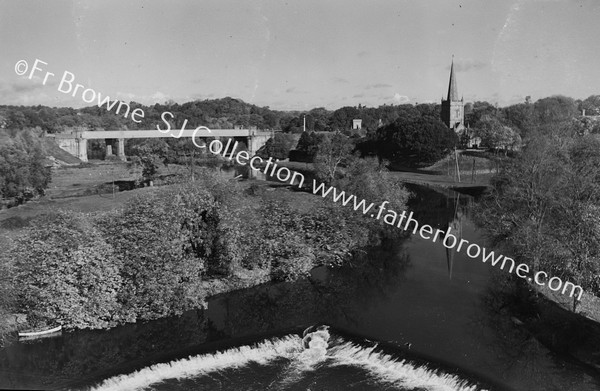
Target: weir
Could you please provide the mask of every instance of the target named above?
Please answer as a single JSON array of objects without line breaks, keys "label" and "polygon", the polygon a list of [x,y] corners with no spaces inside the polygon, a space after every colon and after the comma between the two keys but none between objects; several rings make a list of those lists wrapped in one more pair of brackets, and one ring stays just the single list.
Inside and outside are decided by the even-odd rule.
[{"label": "weir", "polygon": [[274,131],[264,131],[252,129],[219,129],[203,130],[187,129],[179,130],[175,129],[166,133],[156,130],[118,130],[96,131],[76,131],[69,133],[48,134],[46,137],[50,137],[55,139],[59,147],[84,162],[88,162],[87,149],[87,140],[94,139],[102,139],[106,140],[106,157],[115,155],[121,160],[125,161],[127,158],[125,154],[125,140],[129,139],[150,138],[193,138],[195,133],[195,139],[217,138],[226,137],[244,138],[251,156],[255,155],[258,150],[274,135]]}]

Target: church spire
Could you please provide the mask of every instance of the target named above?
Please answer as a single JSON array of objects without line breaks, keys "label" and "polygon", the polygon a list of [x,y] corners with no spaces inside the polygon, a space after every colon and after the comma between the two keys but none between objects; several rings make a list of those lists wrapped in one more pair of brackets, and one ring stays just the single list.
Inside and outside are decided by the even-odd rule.
[{"label": "church spire", "polygon": [[458,96],[457,84],[456,81],[453,68],[453,55],[452,59],[450,77],[447,100],[451,102],[455,101],[459,101]]}]

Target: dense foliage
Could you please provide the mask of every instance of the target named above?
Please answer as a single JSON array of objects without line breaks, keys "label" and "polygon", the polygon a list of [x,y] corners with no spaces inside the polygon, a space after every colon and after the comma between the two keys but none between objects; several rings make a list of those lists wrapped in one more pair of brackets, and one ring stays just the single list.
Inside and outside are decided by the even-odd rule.
[{"label": "dense foliage", "polygon": [[0,131],[0,199],[15,199],[14,204],[20,204],[26,200],[42,194],[49,183],[51,174],[49,169],[45,167],[43,147],[39,135],[32,131],[22,131],[14,133],[14,137],[9,133],[5,131]]},{"label": "dense foliage", "polygon": [[577,135],[568,127],[560,127],[532,136],[523,151],[516,159],[507,161],[502,171],[493,181],[493,191],[483,203],[481,209],[481,221],[487,227],[496,243],[505,246],[522,262],[529,262],[534,270],[544,270],[567,281],[571,281],[596,294],[600,293],[600,181],[600,141],[597,135]]},{"label": "dense foliage", "polygon": [[383,157],[395,161],[401,160],[418,164],[423,163],[432,163],[440,159],[456,146],[458,142],[458,138],[455,132],[447,127],[438,119],[430,117],[420,117],[412,118],[401,117],[391,124],[378,129],[375,141],[375,147],[378,154]]},{"label": "dense foliage", "polygon": [[506,152],[509,150],[515,150],[521,146],[521,137],[515,130],[503,124],[495,117],[486,116],[480,120],[478,128],[475,133],[481,140],[481,145],[495,151],[502,149]]},{"label": "dense foliage", "polygon": [[8,256],[14,260],[16,277],[14,284],[19,288],[18,293],[21,309],[25,311],[32,323],[49,320],[60,323],[65,323],[75,327],[104,327],[110,323],[118,307],[117,294],[122,285],[122,278],[119,273],[121,261],[99,231],[90,220],[90,217],[83,214],[62,212],[40,218],[25,234],[16,241]]},{"label": "dense foliage", "polygon": [[[142,105],[136,102],[129,102],[130,109],[142,108],[145,114],[140,124],[108,111],[103,107],[92,106],[80,109],[66,108],[53,108],[42,106],[0,106],[0,129],[25,129],[38,127],[51,133],[77,129],[84,130],[105,129],[109,130],[128,129],[154,129],[157,124],[164,126],[160,115],[167,111],[173,113],[173,118],[169,118],[173,128],[181,128],[187,119],[187,128],[203,125],[211,128],[256,127],[260,129],[280,129],[285,132],[298,133],[303,131],[306,123],[306,131],[342,131],[351,129],[353,119],[361,119],[363,128],[371,132],[382,126],[391,124],[400,118],[410,119],[416,117],[440,118],[440,104],[423,104],[383,105],[378,107],[348,106],[332,111],[320,107],[305,112],[272,110],[268,107],[261,107],[244,102],[238,99],[228,97],[220,99],[192,101],[182,104],[169,101],[162,104]],[[593,95],[583,100],[576,100],[562,96],[551,96],[532,103],[529,98],[524,102],[501,108],[487,102],[479,101],[465,104],[465,124],[477,128],[480,120],[486,116],[492,116],[502,120],[503,124],[515,129],[523,138],[531,128],[547,123],[571,119],[585,110],[587,115],[600,115],[600,95]]]},{"label": "dense foliage", "polygon": [[257,155],[265,159],[269,157],[282,160],[289,158],[289,152],[296,146],[297,142],[297,138],[292,134],[282,133],[279,132],[274,134],[274,137],[269,139],[264,146],[257,151]]},{"label": "dense foliage", "polygon": [[[253,277],[254,283],[267,280],[293,280],[308,273],[310,269],[319,264],[340,263],[350,258],[354,251],[383,237],[384,232],[375,220],[369,219],[365,224],[363,216],[339,205],[305,194],[297,196],[311,198],[306,207],[299,207],[285,197],[275,197],[272,192],[258,191],[251,195],[237,182],[226,180],[210,170],[202,170],[194,182],[163,187],[143,189],[120,210],[90,214],[58,211],[34,220],[8,248],[1,252],[2,262],[9,272],[11,292],[16,293],[13,313],[26,313],[31,323],[61,324],[67,327],[84,328],[103,328],[127,322],[160,318],[202,306],[215,280],[234,282]],[[369,171],[363,167],[352,172],[361,183],[362,194],[376,202],[378,197],[394,195],[389,192],[380,193],[384,184],[369,187]],[[395,199],[401,207],[408,195],[401,191]]]}]

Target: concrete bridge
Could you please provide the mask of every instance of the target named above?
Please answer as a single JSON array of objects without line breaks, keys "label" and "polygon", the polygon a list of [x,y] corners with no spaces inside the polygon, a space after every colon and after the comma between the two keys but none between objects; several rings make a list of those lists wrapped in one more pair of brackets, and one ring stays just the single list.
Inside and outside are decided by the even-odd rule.
[{"label": "concrete bridge", "polygon": [[211,129],[210,132],[205,129],[200,129],[196,133],[195,129],[173,129],[167,133],[156,130],[130,130],[86,131],[76,131],[69,133],[48,134],[47,137],[55,138],[58,146],[84,162],[88,162],[87,151],[87,140],[94,139],[104,139],[106,143],[106,157],[115,155],[120,159],[126,161],[125,150],[125,139],[153,138],[192,138],[196,134],[195,139],[208,138],[232,137],[244,140],[252,157],[273,135],[273,131],[262,131],[251,129]]}]

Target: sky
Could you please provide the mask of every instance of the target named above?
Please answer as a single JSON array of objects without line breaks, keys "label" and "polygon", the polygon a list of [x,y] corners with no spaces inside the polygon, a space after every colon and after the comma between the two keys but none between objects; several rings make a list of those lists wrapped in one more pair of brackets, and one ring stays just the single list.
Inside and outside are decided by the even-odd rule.
[{"label": "sky", "polygon": [[[450,65],[453,60],[459,93],[468,102],[483,100],[502,106],[559,94],[581,99],[600,93],[600,0],[462,0],[313,0],[283,1],[259,0],[91,1],[0,1],[0,104],[84,107],[90,105],[82,100],[80,91],[74,95],[57,91],[64,71],[72,72],[76,82],[105,96],[148,104],[222,98],[228,96],[277,110],[306,110],[317,107],[330,109],[361,104],[370,108],[385,104],[437,102],[447,94]],[[29,71],[20,77],[14,68],[19,60],[27,61]],[[29,73],[36,59],[47,63],[29,79]],[[54,73],[43,85],[45,71]]]}]

